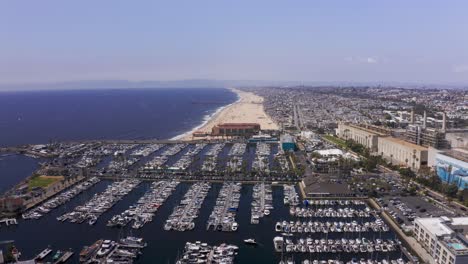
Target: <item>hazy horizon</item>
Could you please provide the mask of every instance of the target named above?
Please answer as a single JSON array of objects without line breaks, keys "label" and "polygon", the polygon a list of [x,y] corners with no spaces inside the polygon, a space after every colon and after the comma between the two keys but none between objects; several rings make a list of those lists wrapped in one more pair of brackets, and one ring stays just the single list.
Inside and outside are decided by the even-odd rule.
[{"label": "hazy horizon", "polygon": [[468,86],[468,36],[465,31],[468,26],[468,1],[370,1],[314,1],[308,2],[262,1],[198,1],[181,3],[161,1],[91,1],[67,2],[55,0],[33,1],[16,0],[0,2],[0,34],[3,40],[0,44],[0,87],[86,81],[173,82],[197,80],[224,82],[301,83],[348,83],[432,85]]}]

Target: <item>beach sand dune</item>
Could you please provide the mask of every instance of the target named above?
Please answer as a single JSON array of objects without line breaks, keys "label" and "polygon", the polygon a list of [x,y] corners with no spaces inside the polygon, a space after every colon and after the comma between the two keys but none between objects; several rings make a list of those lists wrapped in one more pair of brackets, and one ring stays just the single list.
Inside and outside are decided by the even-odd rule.
[{"label": "beach sand dune", "polygon": [[[225,123],[259,123],[262,130],[278,129],[278,125],[268,116],[264,110],[263,103],[263,98],[250,92],[247,92],[231,88],[232,91],[238,94],[239,100],[221,111],[212,117],[205,125],[193,132],[210,133],[213,127],[218,124]],[[188,140],[197,139],[192,136],[192,133],[181,139]]]}]

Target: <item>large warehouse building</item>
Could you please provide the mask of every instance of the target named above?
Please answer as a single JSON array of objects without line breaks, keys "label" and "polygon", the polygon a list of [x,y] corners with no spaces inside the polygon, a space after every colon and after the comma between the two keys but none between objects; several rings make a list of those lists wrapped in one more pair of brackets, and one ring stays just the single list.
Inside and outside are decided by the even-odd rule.
[{"label": "large warehouse building", "polygon": [[428,149],[425,147],[404,141],[404,140],[392,137],[378,137],[378,152],[384,159],[393,164],[405,166],[410,168],[413,170],[419,170],[423,166],[427,166],[428,162]]},{"label": "large warehouse building", "polygon": [[365,146],[367,148],[372,152],[376,152],[378,145],[378,137],[387,135],[381,132],[372,130],[368,128],[355,125],[352,124],[340,123],[336,131],[338,137],[347,140],[351,140]]},{"label": "large warehouse building", "polygon": [[224,123],[216,125],[212,128],[212,132],[211,135],[214,136],[235,136],[250,137],[255,134],[257,134],[260,130],[260,124],[256,123]]}]

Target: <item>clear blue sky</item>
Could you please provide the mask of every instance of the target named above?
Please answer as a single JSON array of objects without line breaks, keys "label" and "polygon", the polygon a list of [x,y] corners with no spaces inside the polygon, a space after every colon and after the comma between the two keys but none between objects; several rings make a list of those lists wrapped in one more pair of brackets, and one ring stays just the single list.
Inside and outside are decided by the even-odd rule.
[{"label": "clear blue sky", "polygon": [[110,0],[50,1],[5,0],[0,2],[0,83],[49,82],[76,80],[118,79],[137,80],[169,80],[194,78],[244,80],[361,81],[425,82],[430,83],[468,83],[468,1],[395,0],[369,1],[350,0],[258,1],[150,0],[126,1]]}]

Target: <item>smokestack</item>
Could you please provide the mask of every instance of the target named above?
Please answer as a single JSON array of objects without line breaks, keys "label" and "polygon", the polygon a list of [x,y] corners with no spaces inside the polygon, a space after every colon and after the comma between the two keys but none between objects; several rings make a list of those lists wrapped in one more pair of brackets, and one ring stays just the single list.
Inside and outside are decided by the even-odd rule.
[{"label": "smokestack", "polygon": [[411,112],[410,119],[410,123],[413,124],[414,124],[415,120],[414,119],[414,109],[412,109]]},{"label": "smokestack", "polygon": [[424,111],[423,118],[423,128],[425,129],[427,125],[427,115],[426,111]]},{"label": "smokestack", "polygon": [[443,114],[442,127],[442,129],[445,133],[446,127],[446,113],[445,112],[441,113]]}]

